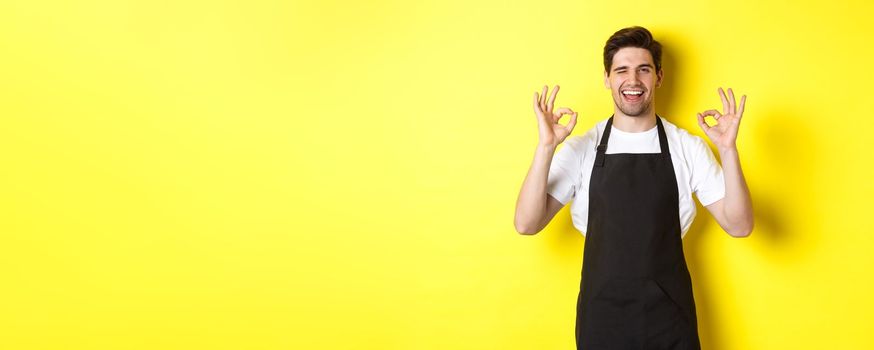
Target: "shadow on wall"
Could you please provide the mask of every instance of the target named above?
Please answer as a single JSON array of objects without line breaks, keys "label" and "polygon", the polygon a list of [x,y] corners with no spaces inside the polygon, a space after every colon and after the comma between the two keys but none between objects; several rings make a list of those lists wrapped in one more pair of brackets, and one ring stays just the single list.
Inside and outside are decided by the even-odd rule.
[{"label": "shadow on wall", "polygon": [[[774,174],[761,179],[749,177],[750,170],[744,161],[744,154],[739,155],[752,198],[755,221],[755,227],[750,237],[737,240],[735,244],[748,245],[751,249],[760,248],[764,259],[777,259],[789,265],[811,253],[807,247],[817,246],[811,239],[817,240],[818,236],[792,234],[800,231],[790,223],[806,213],[805,224],[818,226],[814,206],[817,201],[780,201],[781,198],[815,198],[811,185],[815,170],[820,162],[814,155],[818,146],[811,127],[802,122],[812,119],[793,114],[785,108],[759,106],[752,108],[748,105],[745,113],[751,113],[757,120],[744,116],[742,127],[738,139],[747,138],[745,142],[761,159],[759,163],[768,168],[755,170],[755,174]],[[721,230],[709,211],[696,200],[697,216],[684,240],[684,249],[692,278],[702,343],[702,347],[708,349],[723,349],[724,337],[730,330],[733,344],[750,336],[738,333],[738,328],[719,322],[727,317],[717,315],[714,305],[725,303],[740,306],[732,317],[742,321],[746,315],[756,312],[752,310],[743,310],[743,300],[714,300],[716,290],[761,289],[769,286],[731,286],[717,276],[708,276],[705,264],[720,263],[706,256],[706,242],[714,242],[704,234],[728,234]],[[755,133],[749,126],[756,123]]]},{"label": "shadow on wall", "polygon": [[[761,233],[757,237],[771,258],[779,258],[781,262],[792,263],[796,260],[811,253],[808,247],[816,247],[820,236],[809,234],[817,231],[804,230],[805,236],[791,234],[805,228],[820,227],[820,215],[823,205],[818,199],[813,184],[819,172],[826,168],[824,161],[819,155],[824,146],[817,137],[812,121],[816,120],[815,116],[804,114],[811,112],[796,109],[790,105],[778,105],[773,101],[765,101],[756,116],[757,120],[745,119],[742,123],[755,123],[756,127],[750,135],[755,152],[763,169],[756,169],[757,174],[766,175],[759,178],[747,180],[756,187],[756,191],[751,190],[756,221],[755,233]],[[802,200],[784,200],[788,198],[804,199]]]},{"label": "shadow on wall", "polygon": [[[767,252],[763,258],[783,257],[782,262],[792,264],[792,260],[809,254],[807,247],[818,246],[809,240],[820,237],[793,235],[797,230],[793,223],[801,215],[808,214],[805,223],[818,226],[815,206],[818,201],[798,201],[787,203],[782,198],[814,198],[811,183],[821,161],[816,155],[821,146],[814,135],[812,126],[805,123],[816,119],[788,106],[778,106],[764,96],[749,96],[738,139],[741,146],[741,164],[752,198],[755,221],[754,231],[749,238],[736,240],[736,244],[744,244]],[[718,314],[716,305],[726,303],[743,306],[742,301],[715,300],[716,291],[749,288],[749,286],[727,286],[728,281],[706,274],[705,264],[721,263],[707,258],[705,243],[714,241],[704,236],[706,232],[726,234],[707,210],[696,199],[697,216],[684,239],[684,250],[692,277],[702,349],[725,349],[725,335],[730,333],[734,344],[749,338],[723,322],[727,317]],[[664,50],[662,60],[665,76],[656,98],[657,111],[665,111],[664,116],[670,118],[682,112],[672,109],[675,92],[682,90],[674,82],[685,81],[674,51]],[[758,178],[750,178],[750,159],[767,168],[754,169]],[[732,317],[742,319],[753,311],[740,309]],[[666,48],[677,47],[668,39],[659,39]],[[712,108],[723,109],[719,106],[703,105],[696,109],[701,111]],[[689,131],[708,139],[700,129]],[[718,151],[711,146],[711,149],[718,158]]]}]

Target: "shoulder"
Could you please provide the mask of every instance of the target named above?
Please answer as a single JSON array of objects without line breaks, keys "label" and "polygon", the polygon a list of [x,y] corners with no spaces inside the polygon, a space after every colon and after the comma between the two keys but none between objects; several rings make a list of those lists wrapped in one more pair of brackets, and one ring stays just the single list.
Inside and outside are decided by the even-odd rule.
[{"label": "shoulder", "polygon": [[598,122],[584,133],[570,136],[564,141],[565,147],[570,147],[575,153],[584,154],[589,151],[594,151],[598,141],[606,125],[606,119]]},{"label": "shoulder", "polygon": [[683,151],[687,155],[696,155],[709,149],[706,141],[701,137],[691,133],[687,130],[676,125],[668,121],[664,118],[662,118],[663,124],[665,128],[666,135],[669,139],[673,139],[674,143],[680,145]]}]

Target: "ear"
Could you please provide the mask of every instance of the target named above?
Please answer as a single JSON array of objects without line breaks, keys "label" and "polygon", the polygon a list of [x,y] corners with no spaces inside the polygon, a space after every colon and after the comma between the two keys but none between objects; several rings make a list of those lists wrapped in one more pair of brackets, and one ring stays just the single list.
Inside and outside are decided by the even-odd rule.
[{"label": "ear", "polygon": [[664,70],[660,69],[657,74],[657,76],[656,87],[660,87],[661,84],[663,79],[663,71]]},{"label": "ear", "polygon": [[610,89],[609,76],[607,71],[605,71],[604,74],[604,86],[608,89]]}]

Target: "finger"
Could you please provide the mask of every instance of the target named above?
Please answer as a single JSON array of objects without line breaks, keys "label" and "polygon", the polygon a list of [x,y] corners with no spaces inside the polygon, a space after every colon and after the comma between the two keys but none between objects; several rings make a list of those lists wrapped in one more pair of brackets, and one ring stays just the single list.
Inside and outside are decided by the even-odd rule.
[{"label": "finger", "polygon": [[718,90],[723,106],[723,113],[727,114],[731,113],[729,111],[729,106],[727,98],[721,86]]},{"label": "finger", "polygon": [[713,116],[718,122],[719,118],[723,115],[720,112],[714,109],[710,109],[700,113],[703,116],[709,116],[707,115]]},{"label": "finger", "polygon": [[736,101],[735,97],[731,88],[728,88],[729,102],[729,104],[730,110],[728,114],[734,114],[736,110]]},{"label": "finger", "polygon": [[738,119],[742,118],[743,112],[744,114],[744,109],[746,97],[747,96],[743,95],[740,101],[740,105],[738,109],[738,114],[737,112]]},{"label": "finger", "polygon": [[698,121],[699,126],[706,132],[710,129],[710,126],[706,124],[704,117],[705,116],[700,113],[697,113]]},{"label": "finger", "polygon": [[541,110],[544,111],[546,111],[546,97],[548,89],[548,88],[545,84],[540,95],[540,102],[539,100]]},{"label": "finger", "polygon": [[577,115],[578,115],[575,111],[571,116],[571,117],[567,125],[568,133],[570,133],[574,128],[576,124],[577,120]]},{"label": "finger", "polygon": [[548,110],[552,110],[554,105],[554,103],[559,87],[560,86],[556,85],[555,86],[548,102],[547,106]]},{"label": "finger", "polygon": [[540,106],[540,97],[538,93],[536,91],[534,94],[534,108],[535,112],[543,113],[542,112],[542,110]]},{"label": "finger", "polygon": [[553,112],[553,117],[556,122],[564,115],[567,114],[574,114],[575,112],[571,110],[572,109],[565,107],[563,107],[558,109]]}]

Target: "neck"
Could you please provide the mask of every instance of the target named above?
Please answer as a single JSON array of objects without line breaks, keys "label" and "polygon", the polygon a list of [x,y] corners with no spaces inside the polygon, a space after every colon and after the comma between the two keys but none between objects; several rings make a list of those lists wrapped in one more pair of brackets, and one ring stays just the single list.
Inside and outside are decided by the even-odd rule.
[{"label": "neck", "polygon": [[637,116],[628,116],[617,109],[614,114],[614,118],[612,126],[622,131],[634,133],[647,131],[656,126],[656,115],[653,111]]}]

